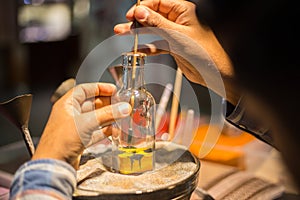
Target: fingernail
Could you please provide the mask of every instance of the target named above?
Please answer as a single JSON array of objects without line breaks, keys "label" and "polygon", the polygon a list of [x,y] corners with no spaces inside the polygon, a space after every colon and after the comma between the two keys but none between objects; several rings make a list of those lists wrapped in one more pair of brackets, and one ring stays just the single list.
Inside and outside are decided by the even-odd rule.
[{"label": "fingernail", "polygon": [[128,115],[130,112],[130,105],[127,103],[120,103],[120,105],[118,105],[118,109],[121,114],[124,115]]},{"label": "fingernail", "polygon": [[149,12],[145,7],[139,6],[138,6],[135,11],[135,18],[140,21],[146,21],[148,16],[149,16],[150,13]]}]

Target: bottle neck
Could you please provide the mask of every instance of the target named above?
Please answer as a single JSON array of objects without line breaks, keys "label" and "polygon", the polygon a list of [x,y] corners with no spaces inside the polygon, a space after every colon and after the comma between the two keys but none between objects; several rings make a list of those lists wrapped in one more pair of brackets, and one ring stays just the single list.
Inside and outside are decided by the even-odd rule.
[{"label": "bottle neck", "polygon": [[123,80],[123,88],[126,89],[137,89],[144,88],[144,67],[142,66],[136,66],[135,69],[135,74],[132,66],[123,66],[124,73]]},{"label": "bottle neck", "polygon": [[123,89],[137,89],[144,88],[144,69],[145,57],[146,55],[142,53],[135,53],[137,54],[131,53],[126,53],[121,56],[123,56],[122,61],[124,75],[123,73]]}]

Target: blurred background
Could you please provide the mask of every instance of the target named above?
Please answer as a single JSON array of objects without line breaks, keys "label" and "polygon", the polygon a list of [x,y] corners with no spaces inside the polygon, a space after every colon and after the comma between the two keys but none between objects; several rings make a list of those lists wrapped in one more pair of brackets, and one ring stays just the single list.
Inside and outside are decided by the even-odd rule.
[{"label": "blurred background", "polygon": [[[77,71],[84,59],[92,49],[104,40],[114,35],[113,28],[115,24],[127,21],[125,17],[126,12],[135,2],[132,1],[114,0],[10,0],[1,0],[0,7],[0,102],[6,101],[18,95],[29,93],[33,94],[33,99],[29,123],[29,129],[36,142],[41,134],[51,110],[51,105],[50,98],[58,86],[65,80],[72,77],[76,77]],[[0,148],[8,146],[22,140],[22,136],[19,130],[2,115],[0,115],[0,127],[1,133]],[[201,107],[201,113],[209,114],[210,110],[210,103],[208,91],[201,86],[190,83],[194,89],[199,102],[189,102],[188,108]],[[150,62],[161,63],[176,68],[176,65],[170,55],[162,55],[149,58]],[[155,85],[157,86],[148,86],[158,103],[164,87]],[[9,157],[8,160],[2,159],[0,166],[9,171],[14,172],[18,164],[13,165],[16,167],[5,166],[5,163],[9,162]],[[109,82],[115,82],[108,71],[98,80]],[[176,78],[160,73],[155,73],[155,77],[160,74],[161,78],[169,78],[171,83]],[[182,88],[183,96],[189,95]],[[29,158],[18,159],[20,163]],[[25,147],[19,151],[26,151]],[[170,102],[167,108],[170,109]],[[18,145],[23,145],[22,141]]]},{"label": "blurred background", "polygon": [[[0,0],[0,104],[18,95],[29,93],[33,95],[29,124],[29,129],[36,144],[47,121],[52,105],[50,99],[57,87],[66,79],[75,78],[78,70],[85,57],[101,42],[114,35],[113,28],[116,24],[127,21],[125,17],[126,12],[136,1],[124,0]],[[213,151],[204,158],[207,160],[232,166],[240,170],[246,170],[254,171],[264,164],[266,160],[270,161],[260,174],[266,174],[271,173],[270,166],[275,174],[267,175],[276,181],[288,182],[284,168],[278,167],[274,170],[275,163],[281,167],[281,159],[276,151],[269,146],[257,140],[253,137],[225,123],[225,127]],[[30,158],[24,143],[20,130],[0,113],[0,176],[2,170],[13,174],[21,164]],[[208,128],[206,119],[210,117],[211,105],[209,91],[202,86],[188,82],[188,87],[192,86],[198,101],[190,100],[191,92],[183,85],[181,91],[181,97],[185,97],[184,106],[195,111],[201,111],[200,125],[197,130],[197,134],[190,149],[193,153],[198,152]],[[176,69],[177,67],[171,56],[167,55],[161,55],[146,59],[151,63],[160,63]],[[156,67],[154,72],[145,74],[150,81],[152,77],[169,80],[167,82],[174,83],[175,77],[162,73]],[[157,85],[149,85],[149,89],[158,104],[165,86]],[[108,70],[98,80],[108,82],[115,82]],[[221,101],[220,97],[212,93],[213,96]],[[170,100],[166,109],[170,110]],[[199,117],[199,113],[195,113],[195,118]],[[200,173],[208,176],[208,172]],[[273,151],[275,156],[269,156]],[[213,166],[208,166],[209,172]],[[221,172],[225,171],[222,165]]]}]

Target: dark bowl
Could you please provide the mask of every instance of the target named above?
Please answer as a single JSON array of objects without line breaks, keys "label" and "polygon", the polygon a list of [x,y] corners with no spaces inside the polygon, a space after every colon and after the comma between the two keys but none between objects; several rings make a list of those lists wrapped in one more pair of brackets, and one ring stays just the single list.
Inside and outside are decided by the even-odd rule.
[{"label": "dark bowl", "polygon": [[[167,162],[165,163],[182,162],[192,162],[196,164],[196,166],[193,170],[190,175],[179,181],[154,190],[141,190],[126,192],[118,193],[120,192],[101,192],[93,190],[85,189],[81,189],[77,188],[77,193],[74,194],[73,199],[80,200],[93,200],[97,199],[102,200],[153,200],[157,199],[162,200],[189,200],[193,192],[197,186],[199,174],[200,166],[200,161],[189,151],[183,147],[179,145],[173,143],[167,142],[158,142],[156,146],[157,146],[155,153],[155,159],[156,163]],[[89,192],[88,196],[87,194],[82,195],[80,192]],[[158,170],[165,170],[162,168]]]}]

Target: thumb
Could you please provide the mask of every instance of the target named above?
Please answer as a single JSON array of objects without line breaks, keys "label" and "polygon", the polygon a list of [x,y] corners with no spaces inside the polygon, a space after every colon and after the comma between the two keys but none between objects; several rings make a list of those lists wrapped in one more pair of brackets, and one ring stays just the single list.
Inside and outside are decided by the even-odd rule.
[{"label": "thumb", "polygon": [[142,5],[138,5],[140,6],[137,6],[134,12],[134,16],[137,21],[144,26],[152,27],[167,28],[174,28],[177,24],[167,19],[161,15],[159,13],[155,12],[147,7]]},{"label": "thumb", "polygon": [[91,138],[93,137],[90,135],[100,127],[104,127],[109,125],[115,121],[116,120],[129,116],[132,110],[130,104],[123,102],[114,104],[110,105],[101,108],[94,111],[89,112],[76,116],[75,119],[76,127],[79,134],[82,144],[86,147],[91,144]]}]

